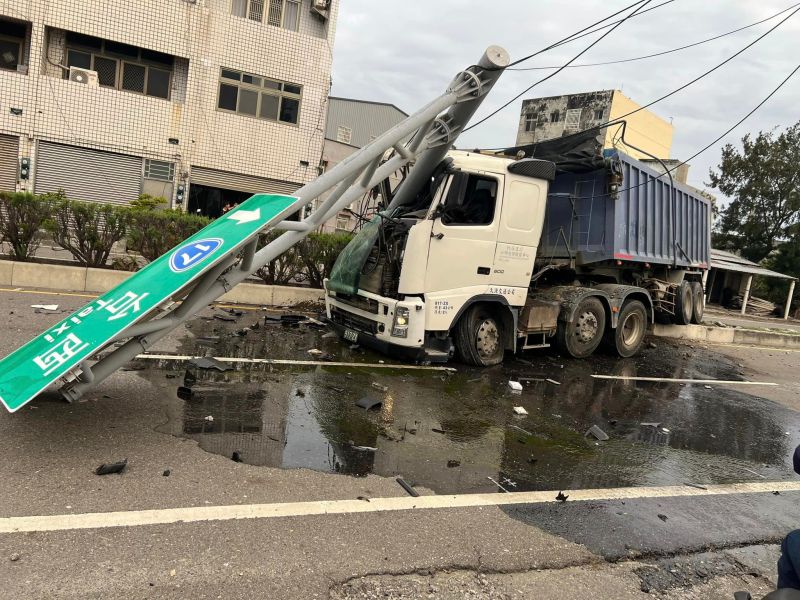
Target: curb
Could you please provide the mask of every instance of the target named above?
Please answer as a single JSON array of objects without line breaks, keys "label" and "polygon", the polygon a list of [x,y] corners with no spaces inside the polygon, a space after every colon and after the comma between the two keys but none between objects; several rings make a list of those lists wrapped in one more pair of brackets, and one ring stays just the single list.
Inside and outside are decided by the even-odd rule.
[{"label": "curb", "polygon": [[655,336],[675,339],[701,341],[716,344],[736,344],[791,349],[800,349],[800,335],[795,335],[736,328],[725,328],[701,325],[688,325],[684,326],[655,324],[650,332]]},{"label": "curb", "polygon": [[[105,293],[126,280],[133,273],[114,270],[0,260],[0,285],[19,287],[95,293]],[[241,283],[220,298],[221,302],[269,306],[290,306],[307,302],[320,303],[324,301],[324,290],[320,289]]]}]

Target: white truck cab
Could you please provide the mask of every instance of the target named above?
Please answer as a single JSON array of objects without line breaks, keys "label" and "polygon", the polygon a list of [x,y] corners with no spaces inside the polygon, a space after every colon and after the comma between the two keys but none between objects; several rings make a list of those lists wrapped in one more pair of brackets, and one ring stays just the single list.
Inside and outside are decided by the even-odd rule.
[{"label": "white truck cab", "polygon": [[507,158],[455,150],[431,178],[430,185],[417,195],[417,202],[400,213],[378,216],[348,247],[326,285],[326,306],[329,319],[346,340],[418,360],[444,361],[456,350],[462,359],[474,364],[493,364],[502,360],[504,349],[515,349],[517,321],[528,300],[528,292],[543,224],[549,182],[556,172],[553,163],[532,159],[517,161]]}]

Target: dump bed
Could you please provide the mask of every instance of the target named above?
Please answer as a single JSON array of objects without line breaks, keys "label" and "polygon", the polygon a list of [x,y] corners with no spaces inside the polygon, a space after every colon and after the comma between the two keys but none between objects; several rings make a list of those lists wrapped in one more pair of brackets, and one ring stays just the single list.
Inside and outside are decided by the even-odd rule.
[{"label": "dump bed", "polygon": [[680,183],[671,185],[669,175],[661,175],[646,165],[622,153],[613,152],[599,168],[583,171],[579,169],[558,173],[550,188],[538,258],[539,262],[560,261],[572,258],[577,266],[617,260],[673,265],[680,268],[691,267],[708,268],[710,252],[711,202]]}]

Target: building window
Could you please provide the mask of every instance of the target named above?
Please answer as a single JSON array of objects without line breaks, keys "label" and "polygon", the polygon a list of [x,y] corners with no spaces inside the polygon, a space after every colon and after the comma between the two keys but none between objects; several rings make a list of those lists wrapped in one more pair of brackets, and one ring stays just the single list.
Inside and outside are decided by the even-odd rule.
[{"label": "building window", "polygon": [[565,122],[565,130],[572,131],[578,131],[580,124],[580,120],[582,109],[578,108],[579,109],[569,109],[566,111]]},{"label": "building window", "polygon": [[266,13],[266,22],[270,25],[298,32],[301,0],[231,0],[231,14],[240,17],[260,22],[264,22]]},{"label": "building window", "polygon": [[[93,70],[97,72],[99,85],[159,98],[169,99],[174,68],[174,56],[129,45],[75,33],[67,32],[65,59],[66,66]],[[64,78],[68,78],[68,73],[64,73]]]},{"label": "building window", "polygon": [[26,24],[3,20],[0,20],[0,69],[17,71],[19,66],[23,64],[23,49],[25,45],[27,26]]},{"label": "building window", "polygon": [[524,131],[529,132],[535,131],[538,119],[538,115],[534,113],[525,115]]},{"label": "building window", "polygon": [[552,123],[556,123],[560,121],[560,111],[555,110],[557,111],[552,111],[550,115],[550,122]]},{"label": "building window", "polygon": [[350,216],[345,214],[345,215],[339,214],[336,219],[336,232],[349,232],[350,228]]},{"label": "building window", "polygon": [[596,109],[595,112],[594,116],[595,120],[600,120],[601,122],[604,118],[604,109]]},{"label": "building window", "polygon": [[175,164],[171,162],[159,161],[157,160],[145,159],[145,171],[144,175],[146,179],[168,182],[174,181],[174,174]]},{"label": "building window", "polygon": [[337,141],[346,144],[351,144],[352,140],[352,128],[344,126],[337,126]]},{"label": "building window", "polygon": [[259,76],[223,68],[221,72],[218,102],[218,109],[246,115],[261,119],[293,124],[298,124],[302,87],[296,84],[274,80]]}]

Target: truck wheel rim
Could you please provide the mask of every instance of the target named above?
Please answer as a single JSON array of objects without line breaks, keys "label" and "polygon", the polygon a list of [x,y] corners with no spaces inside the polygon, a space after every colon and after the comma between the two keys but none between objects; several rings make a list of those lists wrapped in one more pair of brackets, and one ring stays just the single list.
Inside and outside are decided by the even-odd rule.
[{"label": "truck wheel rim", "polygon": [[622,338],[623,344],[627,347],[631,347],[637,343],[643,328],[643,324],[640,313],[630,313],[625,319],[622,325]]},{"label": "truck wheel rim", "polygon": [[587,311],[581,314],[578,318],[576,324],[576,334],[580,341],[584,343],[590,343],[597,335],[599,327],[597,318],[595,314]]},{"label": "truck wheel rim", "polygon": [[491,357],[496,353],[499,343],[499,331],[494,321],[490,320],[484,320],[479,326],[477,335],[476,348],[482,357]]}]

